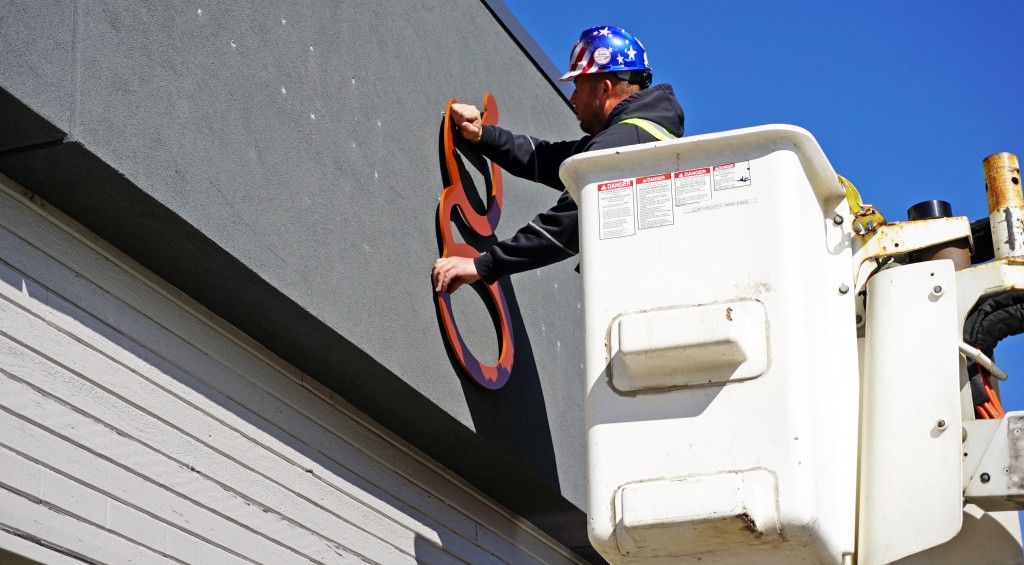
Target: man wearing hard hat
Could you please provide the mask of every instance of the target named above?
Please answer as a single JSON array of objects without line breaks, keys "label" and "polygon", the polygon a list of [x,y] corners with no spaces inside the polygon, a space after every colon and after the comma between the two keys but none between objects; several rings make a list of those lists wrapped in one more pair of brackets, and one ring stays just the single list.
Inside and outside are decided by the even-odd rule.
[{"label": "man wearing hard hat", "polygon": [[454,292],[459,286],[482,279],[490,284],[502,276],[542,267],[576,255],[579,248],[576,204],[559,179],[558,168],[564,160],[578,153],[680,137],[683,133],[684,113],[670,85],[664,84],[651,87],[652,74],[644,47],[635,37],[619,27],[601,26],[584,30],[570,53],[569,70],[560,80],[573,81],[575,89],[570,99],[581,128],[588,135],[575,141],[550,142],[482,124],[480,111],[475,106],[455,103],[450,107],[453,126],[485,156],[513,175],[532,180],[562,191],[557,203],[550,209],[538,215],[512,237],[496,244],[488,251],[475,258],[452,256],[438,259],[433,266],[432,277],[436,292]]}]

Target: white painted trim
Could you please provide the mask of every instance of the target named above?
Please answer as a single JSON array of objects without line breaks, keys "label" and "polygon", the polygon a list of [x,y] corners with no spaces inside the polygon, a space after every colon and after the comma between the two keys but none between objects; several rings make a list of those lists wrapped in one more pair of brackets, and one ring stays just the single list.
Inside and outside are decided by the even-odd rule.
[{"label": "white painted trim", "polygon": [[[24,312],[19,323],[42,324],[68,335],[89,335],[87,347],[68,336],[67,346],[94,350],[89,356],[136,389],[112,382],[91,384],[101,397],[139,406],[144,394],[159,394],[161,431],[157,435],[175,444],[179,454],[192,453],[220,477],[218,485],[228,484],[232,465],[241,465],[263,479],[258,493],[237,493],[242,499],[287,505],[293,480],[302,484],[297,492],[318,492],[329,497],[348,496],[354,504],[384,512],[393,528],[406,529],[454,559],[551,562],[578,562],[576,557],[518,516],[507,511],[366,417],[315,381],[289,365],[34,196],[28,199],[13,182],[0,174],[0,223],[18,237],[6,241],[26,241],[18,253],[41,260],[40,249],[58,249],[62,257],[50,259],[45,287],[26,276],[24,284],[43,298],[2,288],[4,301]],[[263,441],[239,432],[248,426],[245,405],[278,405],[283,416],[268,425],[281,430],[305,426],[299,446]],[[146,347],[120,332],[84,327],[80,317],[102,320],[111,304],[120,302],[132,308],[119,307],[115,315],[159,333],[146,336]],[[61,313],[79,308],[75,287],[66,282],[75,279],[92,289],[93,300],[107,301],[69,316]],[[311,521],[295,515],[290,521],[322,532],[337,520],[328,506],[319,506],[320,518]],[[187,372],[176,359],[183,354],[203,368],[201,377]],[[393,469],[401,480],[375,484],[381,466]],[[200,440],[204,424],[234,432]],[[266,454],[239,461],[228,454],[247,445],[246,452]],[[116,351],[127,346],[145,362],[119,357]],[[199,416],[198,422],[170,421],[175,412]],[[131,422],[108,411],[103,426],[117,420],[127,429]],[[93,402],[85,412],[98,410],[97,400],[74,396],[75,403]],[[312,499],[294,502],[310,509],[318,506]],[[363,525],[374,530],[372,511]],[[294,467],[311,470],[295,478]],[[11,276],[17,266],[0,265]],[[380,497],[391,500],[395,507],[379,503]],[[373,464],[352,463],[367,456]],[[309,431],[309,421],[317,423],[315,433]],[[170,307],[154,308],[154,304],[171,303]],[[230,381],[254,386],[231,386]],[[188,405],[191,412],[173,408]]]},{"label": "white painted trim", "polygon": [[[206,463],[202,471],[226,490],[232,490],[233,469],[239,465],[255,473],[248,486],[256,490],[237,493],[258,506],[282,509],[282,516],[304,503],[282,485],[289,484],[326,501],[339,492],[345,495],[343,503],[349,512],[360,503],[350,495],[365,489],[375,498],[391,498],[388,491],[374,493],[375,487],[336,462],[344,461],[349,467],[359,463],[364,454],[318,428],[310,429],[306,420],[279,399],[290,396],[295,404],[303,404],[303,391],[296,383],[271,377],[264,380],[263,387],[283,387],[277,396],[253,395],[253,384],[180,343],[178,336],[156,327],[133,310],[102,299],[93,305],[99,290],[65,272],[47,273],[37,266],[45,261],[43,257],[31,257],[32,248],[13,239],[5,229],[0,228],[0,250],[11,261],[37,265],[36,276],[48,275],[43,286],[32,280],[22,279],[23,293],[14,293],[0,285],[0,296],[35,314],[40,321],[19,317],[0,302],[0,311],[7,315],[0,323],[0,333],[10,332],[13,325],[29,332],[19,345],[39,352],[50,347],[49,359],[71,373],[60,398],[86,414],[104,414],[104,423],[131,438],[139,434],[131,428],[133,422],[155,418],[169,427],[147,426],[149,448],[169,454],[177,465],[185,466],[195,459]],[[277,428],[308,438],[320,436],[315,450],[296,451],[289,446],[252,438],[243,431],[252,419],[263,419],[245,406],[260,406],[264,412],[292,416],[290,422],[274,421]],[[342,527],[326,506],[316,505],[315,514],[292,515],[292,523],[307,525],[323,536]],[[87,406],[88,398],[74,389],[85,382],[99,389],[93,393],[114,397],[108,404],[134,406],[137,412],[132,418],[95,404]],[[97,331],[93,325],[80,322],[91,317],[78,306],[91,307],[121,321],[120,330]],[[452,511],[430,526],[435,529],[453,528],[474,537],[477,528],[461,514]],[[371,512],[348,525],[363,529],[373,537],[390,527]],[[455,554],[478,562],[490,559],[455,538],[442,545]],[[428,540],[442,541],[401,512],[390,512],[391,518]],[[416,489],[405,488],[389,501],[397,508],[405,507],[401,499],[421,495]],[[149,350],[127,338],[123,331],[137,337],[148,331]],[[0,265],[0,278],[8,280],[23,276]],[[57,328],[62,334],[31,339],[44,334],[44,324]],[[184,365],[207,376],[206,382],[184,371]],[[321,480],[333,480],[337,492],[326,489]],[[89,364],[89,371],[76,372],[71,367]],[[245,461],[233,460],[231,454],[246,453]],[[208,433],[223,427],[231,429],[229,434]],[[332,410],[317,400],[312,407]],[[76,292],[73,303],[62,297]],[[77,344],[85,335],[88,349]],[[296,468],[308,471],[294,479]],[[375,467],[366,469],[363,475],[374,475]],[[121,352],[134,350],[136,356],[124,356]],[[53,264],[51,269],[62,269],[63,265]],[[338,476],[350,480],[338,484]],[[413,547],[405,549],[411,557]]]},{"label": "white painted trim", "polygon": [[[8,490],[0,488],[0,524],[5,524],[4,529],[17,531],[23,539],[29,537],[44,539],[52,547],[61,548],[66,553],[79,556],[86,560],[102,563],[130,563],[139,564],[174,563],[160,555],[144,549],[108,531],[85,524],[73,517],[55,510],[44,504],[28,499]],[[18,524],[14,528],[8,524]]]},{"label": "white painted trim", "polygon": [[[53,549],[12,533],[7,532],[0,528],[0,547],[4,548],[9,554],[46,565],[81,565],[81,560],[59,553]],[[4,557],[1,552],[0,557]]]}]

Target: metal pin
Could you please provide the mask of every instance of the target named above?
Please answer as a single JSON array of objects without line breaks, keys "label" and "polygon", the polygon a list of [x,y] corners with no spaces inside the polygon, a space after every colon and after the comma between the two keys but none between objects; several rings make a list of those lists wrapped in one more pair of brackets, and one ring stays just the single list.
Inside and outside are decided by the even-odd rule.
[{"label": "metal pin", "polygon": [[833,221],[834,225],[839,226],[843,224],[844,222],[844,218],[841,214],[837,214],[833,217]]},{"label": "metal pin", "polygon": [[839,288],[839,293],[844,295],[848,293],[849,291],[849,287],[847,284],[843,283]]}]

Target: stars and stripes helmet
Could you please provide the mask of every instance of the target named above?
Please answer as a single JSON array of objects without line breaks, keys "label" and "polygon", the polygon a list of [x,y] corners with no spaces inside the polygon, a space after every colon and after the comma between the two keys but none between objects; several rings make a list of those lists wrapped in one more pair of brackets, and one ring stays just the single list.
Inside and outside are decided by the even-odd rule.
[{"label": "stars and stripes helmet", "polygon": [[647,75],[647,83],[650,83],[650,69],[645,50],[639,40],[621,28],[612,26],[598,26],[583,31],[571,52],[569,62],[569,71],[560,78],[561,81],[568,81],[581,74],[616,72],[624,79],[637,75]]}]

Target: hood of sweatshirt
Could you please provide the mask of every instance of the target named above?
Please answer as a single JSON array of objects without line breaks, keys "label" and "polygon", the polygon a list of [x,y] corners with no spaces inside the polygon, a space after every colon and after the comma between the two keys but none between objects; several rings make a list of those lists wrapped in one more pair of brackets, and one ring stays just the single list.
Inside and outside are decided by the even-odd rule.
[{"label": "hood of sweatshirt", "polygon": [[606,124],[606,129],[623,120],[633,118],[642,118],[658,124],[678,137],[682,137],[684,129],[684,113],[670,84],[662,84],[638,92],[630,96],[615,106],[610,114]]}]

